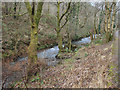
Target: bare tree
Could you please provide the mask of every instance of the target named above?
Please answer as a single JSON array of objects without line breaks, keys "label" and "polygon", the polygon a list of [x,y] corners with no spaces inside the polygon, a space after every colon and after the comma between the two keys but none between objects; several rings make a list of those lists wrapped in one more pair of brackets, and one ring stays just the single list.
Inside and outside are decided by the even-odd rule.
[{"label": "bare tree", "polygon": [[69,2],[67,8],[64,13],[62,13],[61,17],[60,14],[60,4],[63,2],[57,2],[57,30],[56,28],[57,35],[57,39],[59,50],[59,54],[61,52],[63,47],[62,46],[62,38],[61,31],[64,26],[65,26],[68,21],[66,18],[66,21],[61,25],[62,20],[69,11],[71,3],[72,2]]}]

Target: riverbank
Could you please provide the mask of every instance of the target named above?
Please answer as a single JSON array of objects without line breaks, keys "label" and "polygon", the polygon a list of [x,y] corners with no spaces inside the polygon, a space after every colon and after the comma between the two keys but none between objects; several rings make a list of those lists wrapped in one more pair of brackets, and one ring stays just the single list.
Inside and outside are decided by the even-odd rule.
[{"label": "riverbank", "polygon": [[[28,86],[29,88],[33,88],[37,87],[38,88],[41,83],[41,85],[42,88],[113,88],[117,87],[117,74],[115,70],[117,70],[116,63],[117,65],[117,60],[112,53],[113,43],[114,42],[110,42],[110,43],[102,45],[97,45],[99,44],[93,45],[91,45],[87,47],[84,47],[78,50],[74,56],[72,58],[64,60],[63,61],[61,64],[56,66],[57,67],[52,67],[45,71],[43,74],[41,82],[37,81],[38,76],[32,77],[30,82],[29,81]],[[31,80],[35,79],[34,81]]]},{"label": "riverbank", "polygon": [[[59,87],[65,88],[69,87],[74,88],[96,88],[102,88],[117,87],[117,71],[116,73],[117,65],[117,56],[115,56],[113,50],[115,46],[113,45],[114,41],[109,42],[109,43],[101,45],[101,43],[97,43],[95,44],[94,42],[81,48],[76,52],[74,56],[69,59],[65,59],[63,60],[57,65],[53,67],[54,66],[51,66],[47,69],[41,72],[38,72],[37,76],[35,76],[33,75],[27,84],[27,87],[32,88],[41,88],[39,87],[46,88],[61,88]],[[16,87],[20,87],[25,88],[24,82],[19,80],[18,80],[19,82],[11,84],[12,85]],[[23,63],[16,65],[17,67]],[[42,75],[40,80],[39,75]],[[13,66],[11,69],[13,70]],[[23,62],[25,62],[24,60]],[[22,65],[21,67],[23,67]]]}]

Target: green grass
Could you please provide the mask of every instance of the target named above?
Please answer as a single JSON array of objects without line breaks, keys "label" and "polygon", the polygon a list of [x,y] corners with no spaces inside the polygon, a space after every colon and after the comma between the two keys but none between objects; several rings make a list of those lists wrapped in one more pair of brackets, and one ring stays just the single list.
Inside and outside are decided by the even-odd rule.
[{"label": "green grass", "polygon": [[88,44],[83,45],[86,47],[87,47],[90,45]]},{"label": "green grass", "polygon": [[102,40],[95,40],[94,43],[97,44],[102,44]]},{"label": "green grass", "polygon": [[42,45],[38,47],[38,50],[46,48],[46,46],[44,45]]},{"label": "green grass", "polygon": [[88,55],[87,51],[86,53],[85,51],[85,57],[89,56]]},{"label": "green grass", "polygon": [[118,83],[118,72],[116,72],[116,71],[118,67],[118,66],[113,63],[111,63],[109,69],[108,79],[110,80],[108,83],[108,87],[111,87],[113,83]]}]

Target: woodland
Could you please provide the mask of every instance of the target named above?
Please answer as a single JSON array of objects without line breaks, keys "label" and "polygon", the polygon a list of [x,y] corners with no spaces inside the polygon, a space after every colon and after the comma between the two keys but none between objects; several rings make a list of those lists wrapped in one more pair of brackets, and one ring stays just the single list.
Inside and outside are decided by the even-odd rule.
[{"label": "woodland", "polygon": [[55,2],[38,2],[33,0],[33,2],[28,0],[25,2],[2,2],[2,39],[0,42],[2,42],[2,88],[27,88],[25,89],[32,88],[119,88],[119,70],[118,63],[119,56],[120,36],[120,16],[119,12],[120,8],[119,2],[116,0],[106,1],[102,2],[98,1],[94,2],[62,2],[58,0]]}]

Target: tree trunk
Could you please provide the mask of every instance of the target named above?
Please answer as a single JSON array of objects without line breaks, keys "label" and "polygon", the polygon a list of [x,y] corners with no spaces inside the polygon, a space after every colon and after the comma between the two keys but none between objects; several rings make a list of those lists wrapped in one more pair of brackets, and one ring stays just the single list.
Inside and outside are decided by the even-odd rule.
[{"label": "tree trunk", "polygon": [[[71,47],[72,45],[71,45],[71,32],[70,33],[72,27],[69,25],[69,27],[67,26],[67,39],[69,39],[67,40],[67,48],[68,48],[68,50],[70,52],[71,51]],[[71,24],[71,23],[68,23]],[[69,27],[70,27],[70,28]]]},{"label": "tree trunk", "polygon": [[48,15],[50,11],[50,6],[48,2]]},{"label": "tree trunk", "polygon": [[16,19],[16,13],[17,7],[17,3],[15,1],[14,6],[14,19]]},{"label": "tree trunk", "polygon": [[30,44],[28,48],[29,57],[30,63],[29,61],[30,65],[32,63],[36,64],[37,60],[37,49],[38,45],[37,47],[38,40],[37,31],[38,28],[34,25],[34,23],[33,21],[31,28],[32,26],[31,33],[31,40]]},{"label": "tree trunk", "polygon": [[[56,29],[56,32],[57,32],[57,39],[58,41],[57,42],[58,42],[59,54],[62,50],[64,48],[62,47],[62,35],[61,35],[61,30],[66,24],[67,23],[68,19],[66,18],[66,20],[64,24],[61,26],[61,22],[63,18],[68,12],[70,8],[70,4],[71,4],[71,2],[68,3],[68,6],[65,12],[61,15],[61,17],[60,17],[60,4],[62,3],[59,1],[57,2],[57,29]],[[67,17],[67,16],[66,17]]]},{"label": "tree trunk", "polygon": [[96,34],[99,34],[99,19],[97,19],[97,25],[96,30]]},{"label": "tree trunk", "polygon": [[58,43],[59,53],[63,52],[62,51],[62,47],[63,49],[62,44],[62,36],[60,32],[57,32],[57,37]]},{"label": "tree trunk", "polygon": [[57,11],[57,39],[59,51],[59,54],[62,50],[62,36],[60,32],[60,2],[58,2]]},{"label": "tree trunk", "polygon": [[111,26],[110,21],[111,17],[110,19],[111,15],[109,8],[111,8],[109,6],[109,2],[107,2],[107,6],[108,6],[107,10],[108,16],[108,24],[107,31],[110,32],[110,24]]},{"label": "tree trunk", "polygon": [[71,36],[69,32],[68,37],[68,49],[70,53],[71,50]]},{"label": "tree trunk", "polygon": [[90,39],[93,40],[93,35],[90,31]]},{"label": "tree trunk", "polygon": [[21,10],[21,2],[19,2],[19,7],[18,16],[20,14]]},{"label": "tree trunk", "polygon": [[41,15],[42,10],[43,2],[38,2],[37,11],[35,14],[35,2],[32,2],[32,8],[29,2],[25,2],[26,7],[28,11],[31,23],[31,39],[30,44],[28,48],[28,56],[29,54],[28,59],[29,57],[28,61],[27,76],[27,81],[29,78],[29,70],[31,70],[33,66],[37,63],[37,54],[38,40],[38,28],[39,22]]},{"label": "tree trunk", "polygon": [[115,25],[115,21],[116,11],[116,2],[113,2],[114,5],[113,8],[112,21],[111,30],[112,36],[114,31],[115,26],[113,25]]},{"label": "tree trunk", "polygon": [[107,2],[105,0],[105,32],[107,32],[107,21],[108,23],[107,18]]},{"label": "tree trunk", "polygon": [[99,34],[100,33],[102,33],[102,29],[101,26],[103,19],[103,9],[100,14],[99,22],[98,27]]},{"label": "tree trunk", "polygon": [[8,2],[5,2],[5,14],[8,15]]},{"label": "tree trunk", "polygon": [[109,42],[111,37],[110,26],[111,24],[110,23],[111,15],[109,2],[107,2],[107,15],[108,23],[106,35],[106,42]]},{"label": "tree trunk", "polygon": [[96,29],[96,12],[94,15],[94,35],[93,39],[95,39]]}]

